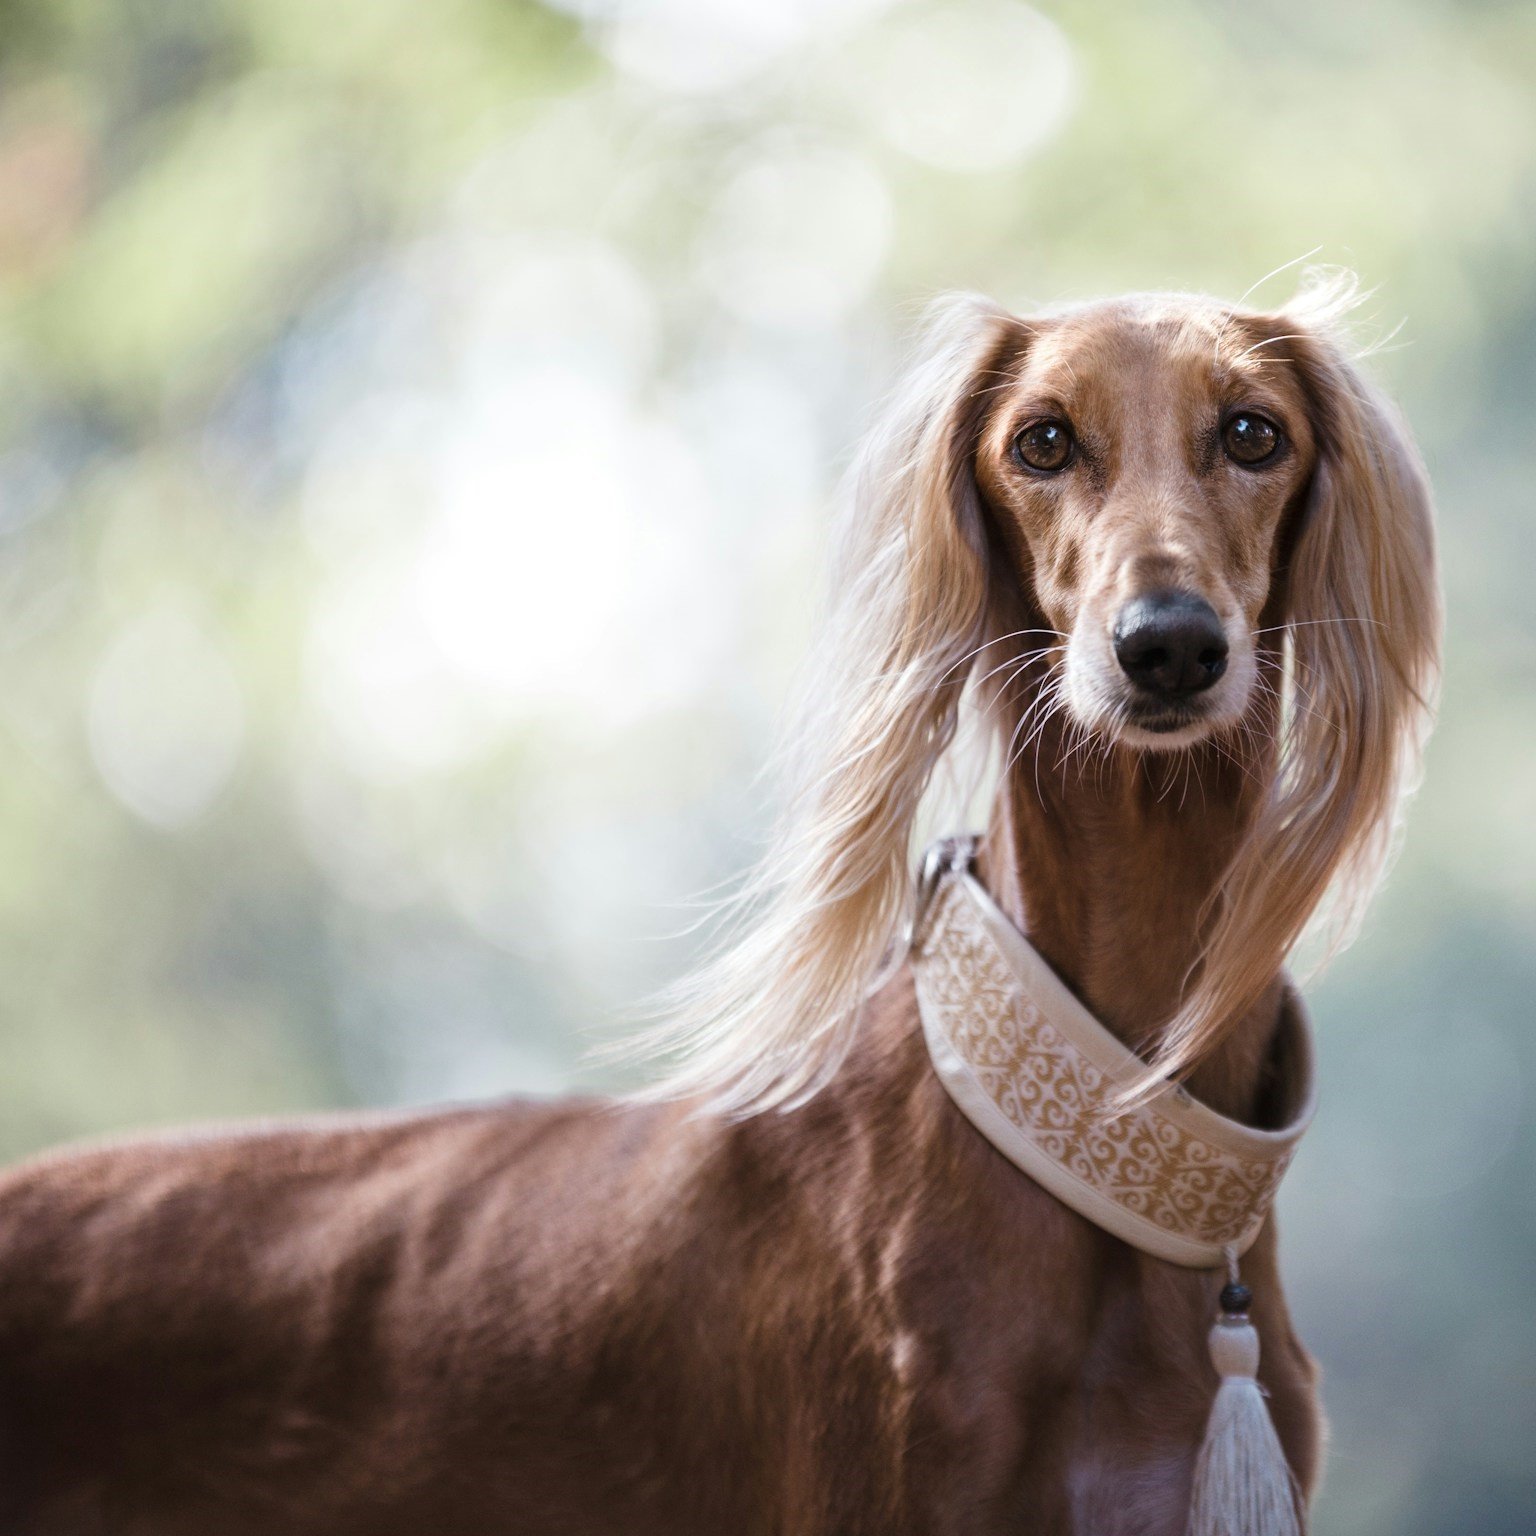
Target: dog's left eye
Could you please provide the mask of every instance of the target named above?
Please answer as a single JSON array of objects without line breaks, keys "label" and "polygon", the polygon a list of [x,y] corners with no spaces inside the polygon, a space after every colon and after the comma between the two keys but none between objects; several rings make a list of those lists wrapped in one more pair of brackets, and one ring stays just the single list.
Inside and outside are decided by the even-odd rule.
[{"label": "dog's left eye", "polygon": [[1227,456],[1235,462],[1245,466],[1255,466],[1270,460],[1278,450],[1281,442],[1280,429],[1269,419],[1252,412],[1239,412],[1229,418],[1222,428],[1222,443]]},{"label": "dog's left eye", "polygon": [[1053,473],[1066,467],[1073,455],[1074,442],[1070,426],[1064,421],[1057,419],[1047,419],[1030,424],[1017,434],[1013,446],[1014,455],[1025,467],[1039,473]]}]

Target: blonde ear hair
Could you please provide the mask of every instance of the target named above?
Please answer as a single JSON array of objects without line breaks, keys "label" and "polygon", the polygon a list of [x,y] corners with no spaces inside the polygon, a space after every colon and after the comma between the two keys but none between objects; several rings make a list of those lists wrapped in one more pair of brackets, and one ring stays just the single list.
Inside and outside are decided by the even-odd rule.
[{"label": "blonde ear hair", "polygon": [[1021,331],[1020,323],[984,300],[966,296],[942,300],[930,312],[916,361],[867,440],[851,473],[828,617],[813,652],[786,752],[792,791],[766,858],[725,913],[723,942],[712,960],[662,999],[657,1022],[638,1040],[641,1050],[670,1059],[673,1067],[654,1092],[667,1096],[700,1095],[714,1108],[741,1113],[802,1102],[824,1083],[846,1053],[863,1000],[901,956],[895,942],[911,911],[913,828],[926,787],[951,741],[971,661],[983,641],[988,603],[987,537],[970,464],[993,376]]},{"label": "blonde ear hair", "polygon": [[1279,331],[1308,396],[1317,440],[1317,464],[1284,578],[1286,674],[1279,763],[1268,796],[1232,861],[1212,904],[1210,930],[1184,1005],[1172,1022],[1150,1067],[1153,1078],[1178,1075],[1192,1065],[1256,1002],[1326,899],[1325,958],[1351,939],[1392,853],[1402,799],[1417,782],[1421,752],[1432,721],[1438,678],[1441,623],[1430,491],[1425,471],[1399,412],[1366,378],[1351,356],[1341,327],[1357,298],[1352,278],[1320,280],[1281,315]]}]

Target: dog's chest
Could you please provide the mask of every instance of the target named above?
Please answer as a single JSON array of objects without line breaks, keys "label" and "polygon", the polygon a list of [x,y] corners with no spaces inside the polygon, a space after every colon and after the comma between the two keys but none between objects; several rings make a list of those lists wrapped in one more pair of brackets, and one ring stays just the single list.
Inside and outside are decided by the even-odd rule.
[{"label": "dog's chest", "polygon": [[1193,1321],[1188,1351],[1171,1350],[1168,1334],[1121,1276],[1103,1273],[1109,1241],[1009,1169],[998,1201],[982,1185],[968,1210],[894,1224],[884,1260],[886,1314],[893,1319],[886,1348],[889,1399],[903,1404],[895,1467],[913,1531],[1032,1536],[1172,1536],[1184,1528],[1192,1467],[1209,1398],[1201,1378],[1203,1329]]},{"label": "dog's chest", "polygon": [[1062,1339],[1015,1340],[991,1345],[963,1333],[923,1343],[903,1331],[892,1342],[892,1374],[911,1402],[902,1452],[902,1475],[913,1531],[994,1536],[1176,1536],[1184,1527],[1199,1426],[1189,1416],[1181,1387],[1095,1390],[1085,1385],[1081,1365],[1075,1375]]}]

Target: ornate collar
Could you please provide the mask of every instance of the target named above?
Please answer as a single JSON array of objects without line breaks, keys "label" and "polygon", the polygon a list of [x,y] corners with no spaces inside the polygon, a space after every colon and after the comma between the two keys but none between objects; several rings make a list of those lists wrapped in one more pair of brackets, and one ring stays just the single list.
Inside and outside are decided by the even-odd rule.
[{"label": "ornate collar", "polygon": [[1172,1082],[1125,1111],[1115,1109],[1116,1095],[1145,1076],[1145,1064],[1094,1018],[992,900],[970,869],[975,839],[953,839],[929,852],[911,954],[925,1036],[936,1072],[959,1109],[996,1148],[1057,1198],[1111,1234],[1161,1259],[1199,1269],[1234,1263],[1255,1239],[1314,1110],[1314,1074],[1310,1026],[1298,993],[1287,983],[1274,1051],[1284,1124],[1278,1129],[1256,1129],[1218,1114]]}]

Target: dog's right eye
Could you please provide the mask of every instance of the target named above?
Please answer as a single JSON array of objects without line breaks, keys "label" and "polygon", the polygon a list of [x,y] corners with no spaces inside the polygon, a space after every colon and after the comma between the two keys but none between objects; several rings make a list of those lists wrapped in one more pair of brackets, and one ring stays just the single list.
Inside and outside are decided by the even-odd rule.
[{"label": "dog's right eye", "polygon": [[1280,429],[1270,420],[1254,412],[1239,412],[1228,419],[1222,429],[1223,448],[1229,458],[1245,467],[1257,467],[1272,459],[1279,450],[1281,443]]},{"label": "dog's right eye", "polygon": [[1046,419],[1032,423],[1020,431],[1014,440],[1013,451],[1015,458],[1026,468],[1036,473],[1055,473],[1066,467],[1073,457],[1074,441],[1070,427],[1066,422],[1058,419]]}]

